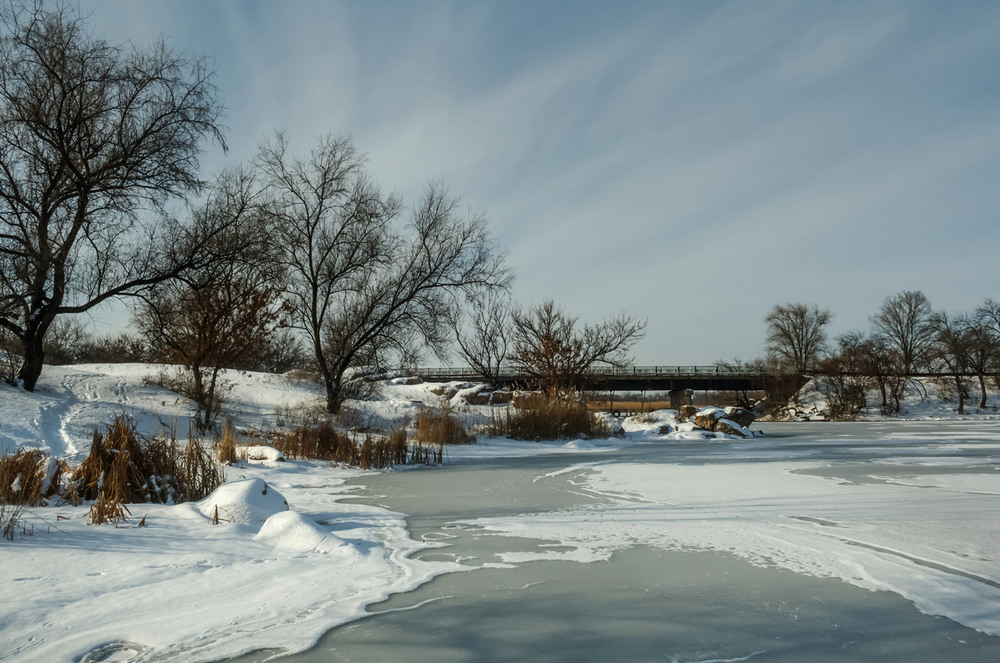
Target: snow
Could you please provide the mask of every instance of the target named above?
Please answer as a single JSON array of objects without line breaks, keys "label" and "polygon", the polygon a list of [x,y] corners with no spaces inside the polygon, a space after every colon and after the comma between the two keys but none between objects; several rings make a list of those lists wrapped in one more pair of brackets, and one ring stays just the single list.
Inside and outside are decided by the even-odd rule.
[{"label": "snow", "polygon": [[[238,449],[243,461],[226,468],[227,482],[202,501],[177,505],[131,504],[132,518],[116,527],[88,525],[87,507],[57,506],[28,509],[34,535],[0,543],[0,583],[6,596],[0,608],[0,660],[20,662],[115,657],[137,660],[210,661],[264,648],[303,651],[331,627],[361,617],[367,605],[414,588],[440,574],[470,569],[456,562],[414,558],[416,552],[445,544],[410,538],[404,514],[353,502],[347,480],[366,475],[361,471],[320,462],[285,461],[274,448],[251,445]],[[1000,538],[1000,523],[983,515],[1000,512],[1000,473],[983,473],[983,463],[1000,464],[1000,431],[985,429],[958,444],[947,435],[903,430],[869,445],[873,451],[883,444],[893,457],[863,482],[849,482],[829,471],[830,463],[772,450],[766,438],[738,442],[699,430],[669,410],[621,420],[625,438],[530,442],[480,437],[478,444],[447,447],[446,462],[558,453],[599,454],[633,444],[706,442],[704,454],[734,454],[726,465],[646,465],[588,461],[538,477],[541,482],[579,470],[590,492],[608,497],[610,504],[585,511],[474,520],[487,531],[561,542],[565,546],[507,556],[508,564],[538,558],[595,561],[624,546],[643,543],[672,549],[725,550],[753,561],[900,593],[929,613],[945,615],[988,633],[1000,634],[1000,564],[995,544]],[[0,448],[32,447],[77,463],[87,451],[95,427],[109,422],[115,412],[129,412],[142,434],[172,429],[183,439],[191,429],[192,403],[154,382],[162,368],[138,363],[46,367],[35,393],[0,385]],[[270,429],[322,406],[322,393],[315,384],[282,376],[225,371],[225,407],[238,429]],[[441,385],[409,384],[400,379],[387,383],[379,400],[349,403],[347,416],[377,424],[413,420],[423,407],[448,404],[469,427],[488,422],[492,406],[466,406],[460,396],[477,388],[457,382],[448,401],[430,391]],[[921,474],[928,465],[953,467],[953,474]],[[971,460],[960,454],[973,443],[980,456]]]},{"label": "snow", "polygon": [[242,524],[259,526],[274,515],[288,510],[287,500],[273,488],[269,490],[266,482],[259,477],[223,483],[211,495],[191,505],[207,518]]}]

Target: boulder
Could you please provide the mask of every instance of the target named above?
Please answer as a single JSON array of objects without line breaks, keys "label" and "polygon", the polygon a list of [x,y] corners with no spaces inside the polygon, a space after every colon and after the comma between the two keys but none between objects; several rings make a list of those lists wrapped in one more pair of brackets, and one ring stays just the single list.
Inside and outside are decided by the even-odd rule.
[{"label": "boulder", "polygon": [[692,418],[695,425],[705,430],[711,431],[715,431],[717,422],[725,418],[728,414],[723,409],[712,407],[708,407],[697,411]]},{"label": "boulder", "polygon": [[513,392],[505,391],[496,391],[492,393],[491,403],[495,405],[510,403],[513,398]]},{"label": "boulder", "polygon": [[752,434],[748,434],[747,429],[731,419],[721,419],[716,422],[715,432],[747,438],[752,437]]},{"label": "boulder", "polygon": [[698,411],[698,409],[691,405],[683,405],[678,408],[679,420],[684,421],[689,419],[695,415]]},{"label": "boulder", "polygon": [[668,424],[664,424],[659,427],[658,434],[661,435],[665,435],[669,434],[673,432],[673,428]]},{"label": "boulder", "polygon": [[445,384],[440,386],[429,389],[432,394],[446,398],[450,400],[452,398],[457,394],[458,390],[455,387]]},{"label": "boulder", "polygon": [[736,423],[740,426],[746,428],[750,426],[756,419],[756,415],[752,412],[743,408],[735,407],[725,407],[726,418]]},{"label": "boulder", "polygon": [[464,400],[470,405],[489,405],[491,398],[493,392],[485,391],[464,395]]}]

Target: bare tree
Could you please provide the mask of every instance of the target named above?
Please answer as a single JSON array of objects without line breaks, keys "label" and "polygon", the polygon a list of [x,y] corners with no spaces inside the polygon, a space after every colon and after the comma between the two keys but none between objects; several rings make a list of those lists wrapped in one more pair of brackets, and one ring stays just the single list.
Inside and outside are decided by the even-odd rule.
[{"label": "bare tree", "polygon": [[969,389],[966,383],[966,375],[970,369],[972,339],[969,329],[970,320],[965,316],[951,316],[942,312],[930,315],[929,323],[934,332],[934,337],[929,356],[941,362],[946,370],[953,375],[958,399],[957,414],[964,414],[964,405],[969,396]]},{"label": "bare tree", "polygon": [[344,379],[350,368],[368,367],[380,372],[392,360],[397,366],[415,361],[425,347],[440,357],[448,353],[452,342],[450,322],[460,298],[492,289],[507,289],[511,278],[502,254],[488,235],[486,219],[482,216],[460,217],[457,213],[458,202],[439,185],[430,185],[417,208],[413,210],[408,230],[393,235],[388,266],[375,269],[360,288],[338,292],[329,326],[324,331],[324,353],[335,378],[333,391],[328,393],[328,404],[335,413],[342,400]]},{"label": "bare tree", "polygon": [[463,321],[463,315],[453,315],[452,326],[460,355],[467,364],[487,381],[495,385],[507,358],[510,346],[511,324],[511,305],[506,293],[499,293],[492,291],[485,297],[473,299],[465,309],[468,326]]},{"label": "bare tree", "polygon": [[19,339],[25,360],[19,374],[25,389],[32,391],[43,368],[45,335],[58,315],[83,312],[113,297],[135,293],[175,275],[199,258],[199,241],[165,244],[166,226],[149,220],[167,201],[198,188],[197,170],[200,144],[207,135],[222,142],[219,120],[221,109],[206,61],[175,56],[162,42],[147,48],[114,45],[92,37],[79,14],[63,6],[51,11],[12,2],[0,11],[0,300],[0,325]]},{"label": "bare tree", "polygon": [[287,292],[293,313],[291,324],[306,334],[327,394],[327,408],[333,412],[339,407],[334,398],[340,376],[328,357],[326,342],[341,297],[364,288],[377,271],[388,266],[391,254],[395,248],[390,226],[400,209],[399,199],[380,191],[365,172],[364,161],[348,139],[323,136],[306,160],[290,155],[287,138],[280,133],[260,146],[256,162],[265,180],[269,199],[267,204],[281,251],[279,257],[289,276]]},{"label": "bare tree", "polygon": [[353,368],[381,366],[390,357],[402,362],[424,346],[442,354],[450,340],[447,323],[457,295],[481,288],[506,287],[510,279],[503,257],[488,236],[485,217],[460,218],[456,202],[439,185],[430,186],[413,213],[407,230],[395,226],[403,208],[397,196],[381,192],[364,169],[364,161],[347,139],[322,138],[308,159],[297,159],[289,153],[287,141],[281,134],[261,146],[257,161],[269,188],[269,208],[281,249],[281,260],[289,275],[288,298],[293,311],[293,324],[307,336],[326,390],[328,411],[337,412],[343,399],[345,378]]},{"label": "bare tree", "polygon": [[829,310],[822,310],[817,306],[797,303],[776,306],[766,317],[767,331],[766,335],[768,352],[783,367],[797,373],[804,373],[815,368],[826,347],[826,335],[825,328],[832,316]]},{"label": "bare tree", "polygon": [[995,369],[997,362],[1000,357],[1000,335],[998,335],[997,322],[1000,317],[994,318],[989,312],[989,306],[993,300],[987,300],[969,319],[967,327],[969,346],[969,367],[977,377],[980,387],[981,399],[978,407],[983,410],[987,405],[987,394],[986,377],[989,372]]},{"label": "bare tree", "polygon": [[515,310],[512,314],[512,364],[551,394],[568,389],[579,389],[585,384],[588,371],[593,367],[601,364],[611,367],[623,367],[630,362],[629,351],[644,335],[646,323],[635,320],[623,313],[593,325],[577,326],[578,319],[569,315],[550,299],[527,310]]},{"label": "bare tree", "polygon": [[215,237],[208,249],[220,257],[209,266],[186,272],[183,278],[163,282],[146,294],[137,321],[139,328],[166,361],[181,364],[190,371],[192,381],[191,396],[199,407],[198,426],[203,429],[211,428],[218,414],[220,402],[218,384],[219,372],[225,368],[243,368],[263,352],[285,312],[281,295],[283,283],[271,260],[271,246],[259,208],[255,205],[253,180],[247,174],[230,172],[222,176],[198,215],[204,217],[227,217],[225,221],[207,221],[213,225],[225,226],[227,231]]},{"label": "bare tree", "polygon": [[823,376],[820,387],[827,399],[830,416],[837,419],[854,419],[867,405],[866,392],[868,385],[866,345],[869,341],[861,332],[850,332],[837,337],[837,351],[822,363]]},{"label": "bare tree", "polygon": [[884,339],[886,348],[891,352],[896,369],[901,376],[912,376],[917,369],[926,366],[935,336],[935,331],[930,319],[933,313],[930,303],[921,291],[904,291],[885,300],[878,314],[871,318],[876,334]]}]

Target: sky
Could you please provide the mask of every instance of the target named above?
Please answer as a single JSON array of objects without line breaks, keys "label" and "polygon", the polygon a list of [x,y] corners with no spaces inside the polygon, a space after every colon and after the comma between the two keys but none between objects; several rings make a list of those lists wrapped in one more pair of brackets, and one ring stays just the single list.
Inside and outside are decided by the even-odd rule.
[{"label": "sky", "polygon": [[810,302],[833,311],[830,335],[870,328],[869,318],[890,294],[921,289],[938,310],[969,311],[1000,290],[1000,2],[569,1],[323,1],[83,0],[79,5],[100,38],[145,44],[161,36],[176,50],[212,58],[226,114],[228,153],[208,144],[201,163],[206,174],[252,157],[259,141],[280,128],[302,155],[325,133],[351,137],[379,183],[413,203],[430,181],[442,181],[471,213],[485,213],[516,274],[513,298],[524,307],[551,298],[585,323],[624,312],[647,322],[646,336],[633,350],[639,365],[709,364],[721,359],[750,359],[764,353],[764,317],[776,304]]}]

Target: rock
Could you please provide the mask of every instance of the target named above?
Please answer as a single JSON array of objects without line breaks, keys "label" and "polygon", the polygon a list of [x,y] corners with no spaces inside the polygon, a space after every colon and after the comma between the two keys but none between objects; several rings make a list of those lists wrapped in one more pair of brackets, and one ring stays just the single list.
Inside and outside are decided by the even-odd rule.
[{"label": "rock", "polygon": [[752,434],[748,434],[746,429],[736,422],[730,419],[721,419],[716,422],[715,432],[747,438],[752,437]]},{"label": "rock", "polygon": [[691,405],[683,405],[678,408],[679,418],[682,421],[688,420],[692,417],[698,412],[697,408]]},{"label": "rock", "polygon": [[470,405],[488,405],[491,399],[492,393],[484,390],[477,393],[467,394],[464,396],[464,400]]},{"label": "rock", "polygon": [[416,376],[407,376],[405,377],[398,377],[394,378],[389,381],[391,384],[398,385],[413,385],[420,384],[424,381],[420,377]]},{"label": "rock", "polygon": [[454,387],[450,385],[443,385],[429,389],[431,393],[438,396],[444,397],[450,400],[452,398],[457,394],[458,390]]},{"label": "rock", "polygon": [[659,427],[658,434],[661,435],[666,435],[674,431],[670,425],[666,424]]},{"label": "rock", "polygon": [[496,391],[492,393],[491,403],[495,405],[510,403],[513,398],[513,393],[506,391]]},{"label": "rock", "polygon": [[610,432],[612,437],[621,438],[625,437],[626,433],[620,421],[614,421],[611,425],[611,430]]},{"label": "rock", "polygon": [[692,421],[700,428],[710,431],[715,431],[717,422],[727,417],[726,411],[720,408],[712,407],[707,407],[700,410],[693,416]]},{"label": "rock", "polygon": [[735,407],[725,407],[726,418],[745,428],[749,427],[756,419],[756,415],[752,412],[743,408]]}]

